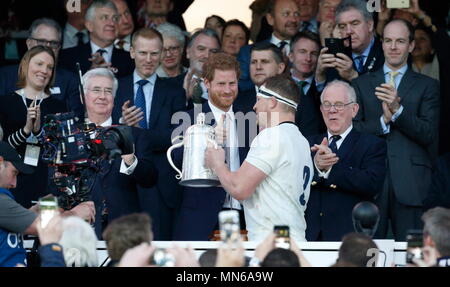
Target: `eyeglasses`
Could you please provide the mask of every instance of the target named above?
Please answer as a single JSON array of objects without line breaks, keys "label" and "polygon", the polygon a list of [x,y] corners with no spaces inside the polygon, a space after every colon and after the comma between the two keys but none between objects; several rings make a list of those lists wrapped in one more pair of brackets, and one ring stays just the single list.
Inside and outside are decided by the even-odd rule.
[{"label": "eyeglasses", "polygon": [[105,22],[109,20],[110,18],[114,23],[118,23],[120,19],[120,15],[112,15],[112,16],[105,14],[101,15],[100,15],[99,19],[103,22]]},{"label": "eyeglasses", "polygon": [[178,53],[179,51],[180,46],[171,46],[167,48],[165,48],[163,49],[163,53],[166,54],[169,52],[172,54]]},{"label": "eyeglasses", "polygon": [[61,47],[61,42],[59,41],[49,41],[44,39],[30,38],[32,40],[36,41],[38,45],[47,46],[52,48],[53,49],[57,49]]},{"label": "eyeglasses", "polygon": [[341,102],[337,102],[333,104],[330,104],[332,103],[325,101],[327,102],[322,103],[322,106],[325,111],[329,111],[333,106],[337,111],[341,111],[344,110],[345,107],[351,104],[353,104],[353,102],[348,102],[350,103],[345,104]]},{"label": "eyeglasses", "polygon": [[112,96],[113,92],[113,90],[109,88],[103,88],[105,89],[99,88],[95,88],[91,89],[87,89],[96,95],[101,95],[102,93],[107,96]]}]

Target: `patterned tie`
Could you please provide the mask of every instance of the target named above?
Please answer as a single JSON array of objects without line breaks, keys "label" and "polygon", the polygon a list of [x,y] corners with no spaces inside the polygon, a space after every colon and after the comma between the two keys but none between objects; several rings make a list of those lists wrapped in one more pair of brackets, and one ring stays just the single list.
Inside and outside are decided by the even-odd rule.
[{"label": "patterned tie", "polygon": [[230,160],[231,154],[231,141],[230,137],[231,127],[231,121],[230,117],[226,112],[225,114],[225,118],[224,127],[227,133],[226,135],[225,148],[225,159],[228,167],[231,168]]},{"label": "patterned tie", "polygon": [[83,40],[84,34],[82,32],[78,32],[74,35],[78,38],[77,46],[80,46],[84,44]]},{"label": "patterned tie", "polygon": [[363,72],[364,64],[364,56],[362,55],[358,56],[357,56],[354,58],[355,62],[356,70],[357,68],[358,73],[362,73]]},{"label": "patterned tie", "polygon": [[147,123],[146,104],[145,93],[144,95],[143,86],[150,82],[147,80],[140,80],[136,83],[139,85],[136,95],[135,102],[136,107],[139,107],[143,113],[143,119],[139,122],[139,126],[142,128],[147,129],[148,127]]},{"label": "patterned tie", "polygon": [[305,94],[304,91],[304,87],[309,83],[306,81],[301,81],[301,80],[297,82],[297,84],[300,90],[300,96],[303,96]]},{"label": "patterned tie", "polygon": [[124,48],[125,40],[121,39],[123,40],[119,40],[116,45],[117,48],[121,50],[125,49]]},{"label": "patterned tie", "polygon": [[341,136],[339,135],[335,135],[331,136],[331,141],[329,145],[329,147],[332,151],[332,152],[336,154],[338,149],[337,146],[336,142],[341,139]]},{"label": "patterned tie", "polygon": [[100,56],[104,57],[103,56],[103,54],[107,52],[105,49],[99,49],[95,52],[101,55]]},{"label": "patterned tie", "polygon": [[390,71],[389,74],[390,75],[389,84],[395,88],[396,88],[395,79],[395,77],[400,73],[397,71]]}]

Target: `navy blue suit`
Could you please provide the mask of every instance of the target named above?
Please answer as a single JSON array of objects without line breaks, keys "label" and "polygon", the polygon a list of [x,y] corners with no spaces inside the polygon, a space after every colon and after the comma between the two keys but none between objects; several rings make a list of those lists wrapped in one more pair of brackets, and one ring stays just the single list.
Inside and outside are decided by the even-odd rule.
[{"label": "navy blue suit", "polygon": [[117,218],[132,213],[145,211],[139,197],[141,190],[155,185],[157,180],[157,171],[152,161],[151,144],[149,133],[148,131],[132,127],[132,131],[135,147],[135,154],[138,160],[138,163],[134,171],[131,175],[120,173],[121,157],[117,158],[110,164],[105,162],[96,176],[91,195],[95,205],[96,211],[95,230],[98,237],[101,238],[102,231],[102,216],[103,200],[105,201],[108,212],[108,223]]},{"label": "navy blue suit", "polygon": [[[177,220],[174,238],[174,240],[185,241],[207,241],[212,233],[218,221],[218,213],[222,210],[225,199],[226,191],[221,187],[213,187],[201,188],[183,187],[183,199]],[[248,128],[246,123],[245,138],[238,138],[239,146],[239,155],[240,165],[244,161],[249,150],[249,145]],[[183,147],[173,150],[174,161],[179,166],[182,161],[183,153]],[[202,106],[202,112],[207,113],[212,112],[207,101]],[[194,110],[190,110],[189,113],[191,120],[191,124],[195,124],[194,117]],[[214,117],[210,117],[213,119],[207,124],[214,126],[215,122]],[[237,132],[239,135],[244,133]]]},{"label": "navy blue suit", "polygon": [[[93,51],[92,51],[90,42],[83,45],[61,50],[59,56],[58,65],[72,71],[77,72],[76,63],[79,62],[81,70],[83,74],[87,72],[90,68],[92,64],[88,59],[92,57]],[[132,73],[135,67],[134,62],[131,58],[128,52],[118,49],[117,50],[114,46],[111,59],[111,65],[119,70],[115,76],[119,78]]]},{"label": "navy blue suit", "polygon": [[315,80],[313,80],[307,93],[305,94],[302,92],[300,96],[300,101],[297,109],[295,122],[304,137],[318,134],[324,132],[326,129],[320,110],[320,95],[316,87]]},{"label": "navy blue suit", "polygon": [[[339,160],[331,169],[328,179],[319,177],[316,168],[311,186],[311,191],[305,217],[307,222],[306,239],[310,241],[340,241],[346,233],[353,232],[352,214],[353,206],[362,201],[373,201],[374,197],[382,191],[386,170],[386,154],[387,150],[385,141],[372,135],[360,133],[352,129],[342,143],[337,152]],[[319,144],[327,134],[322,134],[308,138],[310,145]]]},{"label": "navy blue suit", "polygon": [[[250,77],[250,68],[251,54],[251,50],[254,45],[255,44],[250,44],[252,45],[246,45],[242,47],[241,48],[237,57],[237,59],[240,65],[240,70],[241,72],[239,80],[239,90],[243,91],[247,91],[255,87]],[[270,42],[270,38],[266,39],[260,43],[266,42]]]},{"label": "navy blue suit", "polygon": [[[57,67],[56,69],[55,82],[54,81],[52,96],[66,103],[67,109],[69,111],[74,111],[77,116],[84,116],[84,111],[81,103],[78,85],[79,81],[77,75],[65,69]],[[0,96],[9,94],[18,89],[16,85],[18,78],[18,73],[19,65],[12,65],[8,66],[0,67]]]},{"label": "navy blue suit", "polygon": [[[172,116],[177,112],[184,110],[186,105],[184,90],[173,83],[171,79],[163,79],[158,77],[154,86],[149,123],[150,148],[153,153],[154,163],[158,170],[158,180],[156,185],[152,188],[144,189],[139,193],[140,201],[143,205],[142,208],[152,216],[154,236],[155,240],[171,240],[176,210],[179,206],[181,202],[182,191],[175,178],[175,172],[170,166],[166,157],[166,151],[171,145],[172,131],[175,126],[171,124]],[[130,99],[130,106],[134,105],[134,91],[133,76],[132,74],[119,80],[119,85],[115,100],[113,115],[113,122],[117,123],[121,115],[121,111],[123,103]]]}]

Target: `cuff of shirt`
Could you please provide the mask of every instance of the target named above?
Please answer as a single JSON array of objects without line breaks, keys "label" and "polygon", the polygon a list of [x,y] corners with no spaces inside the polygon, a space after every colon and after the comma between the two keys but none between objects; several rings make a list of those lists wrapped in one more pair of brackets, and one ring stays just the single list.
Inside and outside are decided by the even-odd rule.
[{"label": "cuff of shirt", "polygon": [[327,179],[328,179],[329,175],[331,171],[332,167],[327,171],[325,172],[322,171],[317,167],[315,162],[314,161],[314,165],[316,169],[318,172],[319,177],[321,177]]},{"label": "cuff of shirt", "polygon": [[383,134],[388,134],[390,131],[390,124],[386,124],[384,121],[383,116],[381,116],[380,119],[381,126],[383,131]]},{"label": "cuff of shirt", "polygon": [[318,92],[324,91],[323,90],[325,86],[325,81],[321,82],[316,82],[316,88]]},{"label": "cuff of shirt", "polygon": [[128,167],[126,165],[124,160],[122,158],[120,169],[120,173],[128,175],[131,175],[134,171],[137,165],[138,161],[137,157],[134,154],[134,160],[133,164]]},{"label": "cuff of shirt", "polygon": [[403,110],[403,106],[401,104],[400,107],[397,112],[393,115],[391,121],[394,122],[395,122],[398,117],[400,116]]}]

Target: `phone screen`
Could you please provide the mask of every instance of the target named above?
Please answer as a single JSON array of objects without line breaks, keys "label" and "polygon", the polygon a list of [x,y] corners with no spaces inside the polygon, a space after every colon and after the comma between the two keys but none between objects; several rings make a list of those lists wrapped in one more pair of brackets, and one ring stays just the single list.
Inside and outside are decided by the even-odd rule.
[{"label": "phone screen", "polygon": [[39,200],[40,217],[41,221],[41,228],[45,228],[49,222],[51,220],[58,210],[58,206],[57,199],[56,197],[49,197],[47,198],[43,198]]},{"label": "phone screen", "polygon": [[237,240],[240,235],[240,224],[239,215],[238,211],[234,210],[226,210],[219,213],[219,217],[220,233],[222,241],[226,242],[230,240],[234,241]]},{"label": "phone screen", "polygon": [[410,8],[410,0],[387,0],[386,3],[386,7],[390,9],[406,8]]},{"label": "phone screen", "polygon": [[275,241],[275,247],[277,248],[290,249],[290,237],[289,226],[283,225],[276,225],[278,226],[274,226],[274,231],[276,236]]},{"label": "phone screen", "polygon": [[407,244],[406,259],[406,263],[413,264],[413,258],[422,259],[423,257],[421,249],[422,249],[423,245],[423,234],[422,230],[410,230],[407,235],[406,238]]}]

